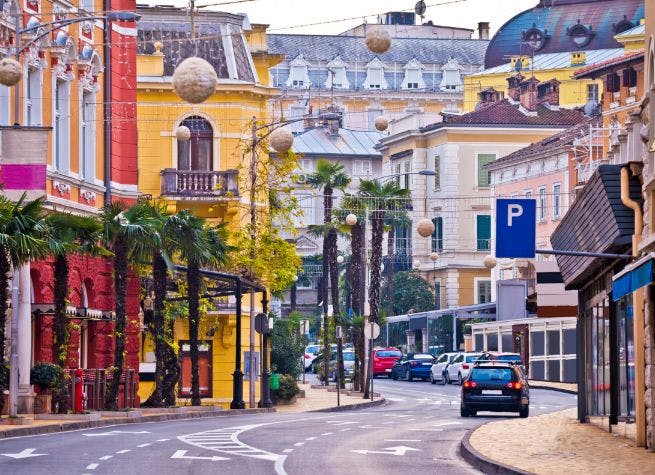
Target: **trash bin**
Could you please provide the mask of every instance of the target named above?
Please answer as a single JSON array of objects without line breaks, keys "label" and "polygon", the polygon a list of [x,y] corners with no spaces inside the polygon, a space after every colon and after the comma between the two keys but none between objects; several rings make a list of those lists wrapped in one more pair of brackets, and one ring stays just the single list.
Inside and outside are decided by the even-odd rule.
[{"label": "trash bin", "polygon": [[279,389],[279,374],[277,373],[272,373],[270,379],[270,388],[271,390],[275,390]]}]

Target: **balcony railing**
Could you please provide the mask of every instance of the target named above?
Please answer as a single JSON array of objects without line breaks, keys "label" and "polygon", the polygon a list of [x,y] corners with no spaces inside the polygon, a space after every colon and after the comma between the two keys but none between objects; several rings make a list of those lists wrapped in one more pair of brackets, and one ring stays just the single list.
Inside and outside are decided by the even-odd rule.
[{"label": "balcony railing", "polygon": [[239,196],[238,183],[238,170],[214,171],[186,171],[174,169],[166,169],[161,172],[162,178],[161,191],[163,196],[173,196],[195,198],[213,198],[218,197],[233,198]]}]

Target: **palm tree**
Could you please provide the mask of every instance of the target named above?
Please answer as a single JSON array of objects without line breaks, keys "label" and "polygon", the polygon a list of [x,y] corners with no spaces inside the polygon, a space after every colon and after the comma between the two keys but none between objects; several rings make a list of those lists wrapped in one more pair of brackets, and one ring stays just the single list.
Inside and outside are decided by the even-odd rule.
[{"label": "palm tree", "polygon": [[395,259],[394,261],[395,249],[395,234],[396,228],[410,224],[411,222],[405,210],[401,209],[388,212],[385,217],[385,226],[388,230],[387,243],[387,265],[385,269],[386,270],[387,292],[387,315],[391,316],[393,313],[392,297],[393,293],[393,282]]},{"label": "palm tree", "polygon": [[[338,308],[338,265],[336,261],[336,249],[337,243],[336,234],[328,234],[324,236],[323,244],[322,284],[321,292],[323,304],[324,330],[323,367],[325,376],[325,383],[328,384],[327,377],[329,371],[330,347],[327,331],[329,327],[328,316],[328,278],[332,277],[330,284],[332,289],[332,303],[335,313]],[[310,187],[318,190],[323,189],[324,213],[324,224],[332,223],[333,199],[334,188],[342,190],[347,187],[351,180],[345,172],[343,165],[338,162],[333,163],[322,159],[316,163],[316,171],[307,177],[307,182]],[[342,347],[338,344],[338,362],[339,368],[343,367],[342,358]],[[329,260],[331,255],[335,258],[334,263]],[[332,272],[329,271],[332,266]]]},{"label": "palm tree", "polygon": [[[381,272],[384,223],[387,211],[398,211],[404,208],[404,199],[409,198],[409,190],[402,188],[394,181],[381,184],[376,180],[361,180],[359,190],[359,194],[365,201],[370,212],[371,228],[371,246],[369,300],[370,313],[369,322],[379,323],[380,285],[380,276]],[[370,381],[367,377],[364,398],[368,397]]]},{"label": "palm tree", "polygon": [[189,333],[191,368],[191,387],[192,405],[197,406],[201,405],[199,379],[199,342],[198,338],[200,317],[199,310],[201,279],[200,268],[206,266],[214,266],[227,263],[228,248],[225,229],[222,225],[216,226],[207,226],[204,219],[196,216],[186,210],[179,213],[182,224],[179,228],[180,258],[187,262],[187,293],[189,317]]},{"label": "palm tree", "polygon": [[[8,305],[8,275],[12,268],[15,270],[31,260],[43,257],[47,254],[48,250],[46,227],[42,218],[44,199],[40,198],[30,202],[25,201],[26,196],[24,193],[17,202],[13,202],[0,195],[0,393],[4,388],[4,382],[7,378],[5,355],[5,328]],[[0,397],[0,411],[3,405],[3,401]]]},{"label": "palm tree", "polygon": [[146,206],[141,202],[131,207],[123,202],[116,202],[105,205],[101,212],[100,217],[105,229],[104,239],[107,246],[113,253],[115,301],[115,339],[114,360],[111,370],[112,376],[107,387],[105,398],[105,406],[107,410],[118,410],[118,391],[121,373],[123,369],[125,347],[127,284],[130,260],[139,261],[148,254],[153,245],[159,238],[156,232],[156,223]]}]

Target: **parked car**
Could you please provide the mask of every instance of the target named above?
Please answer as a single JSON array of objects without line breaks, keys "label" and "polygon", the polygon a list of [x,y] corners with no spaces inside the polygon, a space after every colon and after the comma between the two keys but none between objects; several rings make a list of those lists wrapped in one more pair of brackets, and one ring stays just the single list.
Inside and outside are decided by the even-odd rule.
[{"label": "parked car", "polygon": [[402,358],[402,352],[392,346],[387,348],[375,348],[373,351],[373,377],[384,375],[390,378],[393,365],[394,366],[395,362]]},{"label": "parked car", "polygon": [[446,369],[448,366],[460,353],[456,352],[451,352],[449,353],[444,353],[437,357],[435,362],[432,366],[430,372],[430,382],[435,385],[438,380],[442,384],[446,384]]},{"label": "parked car", "polygon": [[[343,351],[344,375],[345,379],[348,380],[352,378],[354,371],[355,355],[354,351]],[[337,355],[336,351],[332,354],[329,366],[329,380],[336,382],[337,380]]]},{"label": "parked car", "polygon": [[430,369],[434,362],[434,358],[431,354],[425,353],[410,353],[400,359],[392,366],[391,377],[393,380],[404,379],[411,381],[415,378],[420,378],[424,380],[428,380],[430,372]]},{"label": "parked car", "polygon": [[529,388],[527,379],[519,365],[500,361],[481,361],[474,363],[469,375],[462,384],[460,413],[462,417],[476,416],[478,411],[511,412],[518,412],[521,418],[526,418],[529,414]]},{"label": "parked car", "polygon": [[[323,346],[319,344],[319,349],[314,359],[311,364],[311,373],[318,374],[318,368],[322,365],[323,359]],[[330,357],[336,357],[337,349],[337,344],[331,344],[330,348]]]},{"label": "parked car", "polygon": [[312,364],[316,357],[320,349],[320,345],[308,345],[305,349],[303,360],[305,370],[309,370],[312,368]]},{"label": "parked car", "polygon": [[456,382],[460,385],[465,380],[474,362],[484,358],[483,353],[475,353],[468,352],[464,353],[461,353],[453,359],[453,361],[446,367],[446,382],[451,383]]}]

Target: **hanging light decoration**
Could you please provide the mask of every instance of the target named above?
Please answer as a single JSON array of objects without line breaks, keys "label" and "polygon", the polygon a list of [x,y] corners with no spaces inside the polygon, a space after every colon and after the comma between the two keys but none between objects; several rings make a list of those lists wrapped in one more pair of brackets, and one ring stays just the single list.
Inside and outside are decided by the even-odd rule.
[{"label": "hanging light decoration", "polygon": [[355,214],[351,213],[347,215],[345,219],[346,224],[350,226],[353,226],[357,224],[357,217]]},{"label": "hanging light decoration", "polygon": [[417,227],[417,231],[420,236],[425,238],[429,237],[434,233],[435,227],[434,223],[428,218],[423,218],[418,222]]},{"label": "hanging light decoration", "polygon": [[194,104],[202,103],[214,93],[218,79],[214,67],[202,58],[194,57],[189,57],[184,60],[178,65],[173,73],[172,82],[175,92],[179,97],[188,102]]},{"label": "hanging light decoration", "polygon": [[433,251],[430,255],[430,259],[434,262],[435,262],[439,259],[439,255],[438,253]]},{"label": "hanging light decoration", "polygon": [[389,120],[385,117],[383,116],[379,116],[377,117],[376,117],[374,122],[375,128],[379,131],[383,131],[387,130],[389,124]]},{"label": "hanging light decoration", "polygon": [[497,265],[497,261],[495,257],[491,255],[488,255],[484,257],[483,263],[486,268],[491,270],[492,269]]},{"label": "hanging light decoration", "polygon": [[337,263],[342,264],[344,261],[344,257],[342,255],[338,255],[336,259]]},{"label": "hanging light decoration", "polygon": [[279,128],[270,133],[270,144],[273,149],[279,153],[285,153],[292,147],[293,143],[293,134],[285,128]]},{"label": "hanging light decoration", "polygon": [[366,33],[366,37],[365,42],[368,49],[372,52],[376,54],[381,54],[386,52],[390,49],[391,43],[391,37],[389,33],[385,30],[381,28],[375,28],[370,30]]},{"label": "hanging light decoration", "polygon": [[0,60],[0,84],[7,86],[13,86],[19,82],[22,77],[23,72],[21,64],[13,58],[6,57]]},{"label": "hanging light decoration", "polygon": [[176,128],[175,133],[176,139],[179,141],[187,141],[189,140],[191,136],[191,132],[189,128],[185,126],[180,126]]}]

